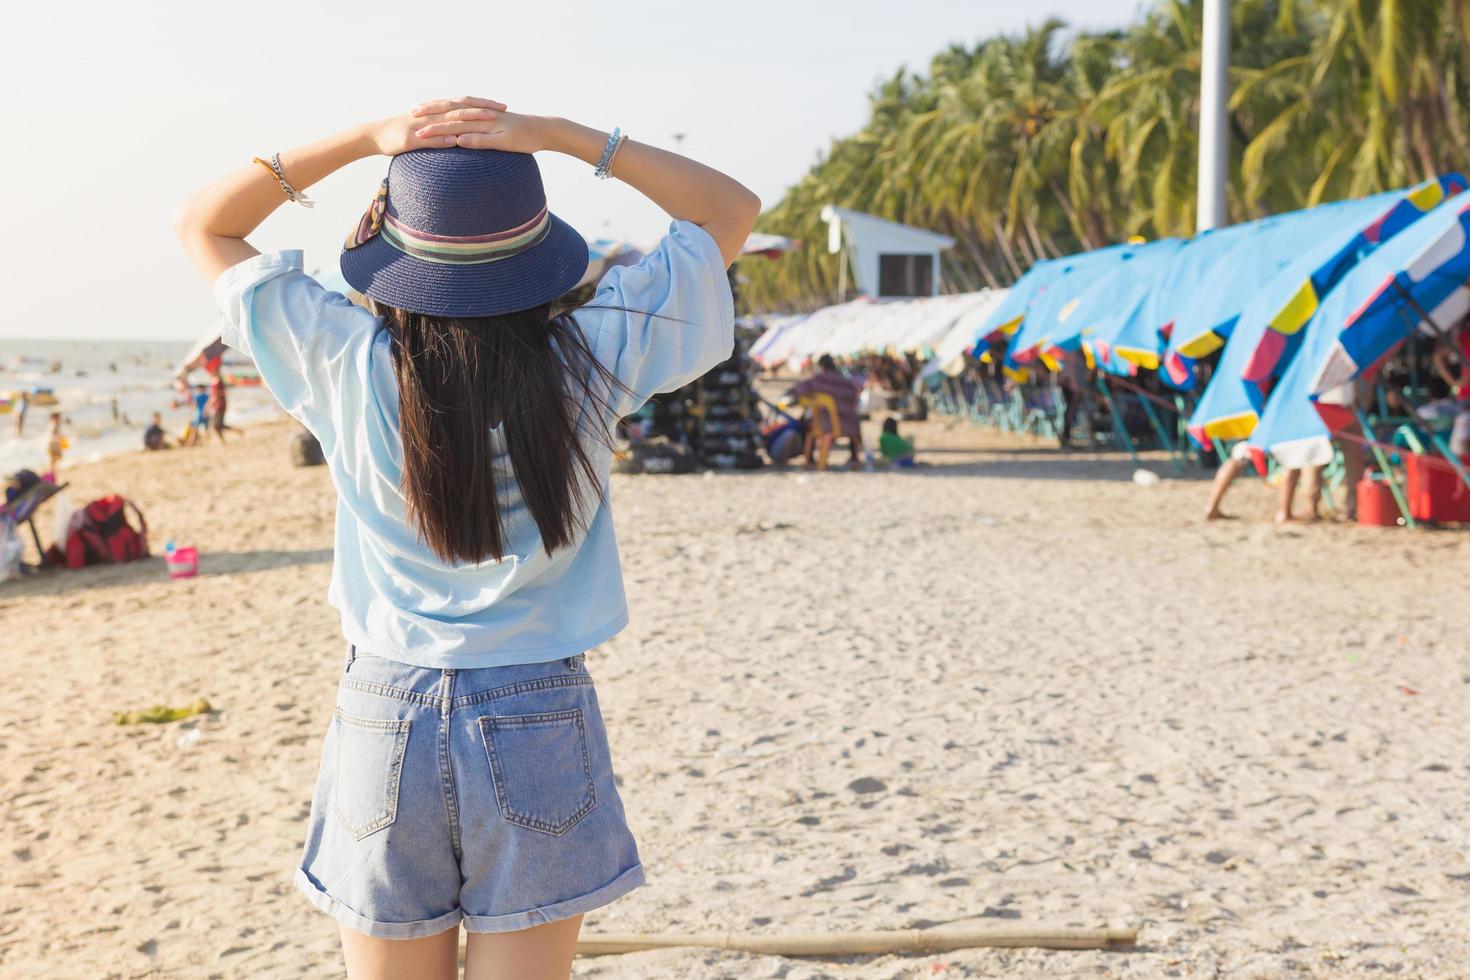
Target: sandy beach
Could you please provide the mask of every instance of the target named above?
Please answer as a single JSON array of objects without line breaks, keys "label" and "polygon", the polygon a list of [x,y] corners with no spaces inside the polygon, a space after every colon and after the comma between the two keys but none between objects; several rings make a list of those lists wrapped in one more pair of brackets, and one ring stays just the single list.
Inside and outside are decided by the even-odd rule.
[{"label": "sandy beach", "polygon": [[[1060,453],[1032,441],[936,422],[913,427],[932,466],[918,473],[779,472],[685,477],[615,477],[613,491],[634,622],[625,633],[589,656],[650,885],[588,919],[586,931],[844,931],[990,923],[1141,927],[1140,948],[1115,953],[997,950],[815,961],[683,949],[577,961],[578,978],[888,978],[1012,976],[1462,976],[1470,959],[1470,809],[1465,792],[1470,669],[1464,660],[1470,535],[1269,524],[1271,494],[1254,480],[1234,492],[1241,521],[1199,524],[1206,485],[1197,478],[1136,487],[1128,460]],[[146,511],[157,553],[167,537],[202,549],[202,576],[171,583],[161,560],[0,584],[0,638],[10,676],[0,696],[0,972],[7,977],[339,977],[336,923],[312,910],[290,885],[344,647],[324,595],[331,561],[333,498],[326,471],[287,464],[288,424],[258,425],[238,445],[111,460],[66,471],[74,502],[120,491]],[[199,722],[117,727],[112,712],[204,697],[217,709]]]}]

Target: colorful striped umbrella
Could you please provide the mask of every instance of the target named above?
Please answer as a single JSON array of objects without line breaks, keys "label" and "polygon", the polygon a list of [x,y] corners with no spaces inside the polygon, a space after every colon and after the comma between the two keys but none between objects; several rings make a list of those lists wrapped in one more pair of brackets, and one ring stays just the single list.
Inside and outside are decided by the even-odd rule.
[{"label": "colorful striped umbrella", "polygon": [[1449,173],[1420,184],[1406,193],[1376,222],[1363,230],[1358,237],[1344,244],[1335,262],[1325,263],[1320,273],[1301,284],[1299,291],[1273,316],[1244,369],[1244,379],[1259,385],[1281,372],[1282,363],[1292,344],[1292,339],[1314,315],[1321,297],[1332,287],[1334,269],[1340,278],[1342,268],[1353,265],[1354,256],[1391,238],[1449,198],[1467,189],[1467,180],[1458,173]]},{"label": "colorful striped umbrella", "polygon": [[1328,394],[1377,365],[1416,330],[1428,336],[1442,336],[1456,329],[1470,312],[1470,192],[1463,192],[1434,211],[1404,236],[1417,246],[1409,259],[1396,263],[1390,274],[1383,277],[1371,295],[1340,323],[1329,321],[1330,347],[1311,378],[1310,392],[1324,417],[1337,421]]},{"label": "colorful striped umbrella", "polygon": [[1195,363],[1219,350],[1231,334],[1246,304],[1272,278],[1327,236],[1346,226],[1355,228],[1382,215],[1384,208],[1403,196],[1386,194],[1364,199],[1332,203],[1282,216],[1282,220],[1258,233],[1246,236],[1221,257],[1189,305],[1179,313],[1163,357],[1163,370],[1170,385],[1187,391],[1195,386]]},{"label": "colorful striped umbrella", "polygon": [[[1266,381],[1289,364],[1304,321],[1296,324],[1262,381],[1246,381],[1247,369],[1273,324],[1281,326],[1296,322],[1307,308],[1315,310],[1318,296],[1327,294],[1364,255],[1411,225],[1415,219],[1424,215],[1429,198],[1424,189],[1432,183],[1367,199],[1374,210],[1348,209],[1340,213],[1348,222],[1326,234],[1252,294],[1231,329],[1224,350],[1190,420],[1189,431],[1196,443],[1211,449],[1214,439],[1237,440],[1249,437],[1266,402]],[[1440,186],[1451,186],[1455,175],[1449,175]]]},{"label": "colorful striped umbrella", "polygon": [[1277,384],[1249,441],[1258,461],[1269,451],[1281,465],[1293,468],[1325,464],[1333,458],[1329,430],[1339,430],[1351,422],[1355,397],[1354,379],[1373,366],[1416,329],[1437,333],[1453,328],[1470,308],[1470,234],[1470,192],[1463,192],[1403,230],[1359,261],[1324,298],[1302,328],[1301,347]]}]

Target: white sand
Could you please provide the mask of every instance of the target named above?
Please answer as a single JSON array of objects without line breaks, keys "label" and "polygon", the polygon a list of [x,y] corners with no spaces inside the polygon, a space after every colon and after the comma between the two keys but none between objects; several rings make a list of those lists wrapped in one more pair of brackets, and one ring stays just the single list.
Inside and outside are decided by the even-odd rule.
[{"label": "white sand", "polygon": [[[1202,527],[1203,482],[1134,487],[1127,462],[1094,460],[976,430],[917,427],[935,467],[919,474],[754,474],[614,480],[634,625],[590,658],[650,885],[589,918],[587,931],[828,931],[990,923],[1142,926],[1142,949],[1125,952],[980,951],[825,962],[672,950],[577,962],[577,976],[614,978],[1100,976],[1464,976],[1470,959],[1470,806],[1466,806],[1470,534],[1269,525],[1270,496],[1256,481],[1235,491],[1247,520]],[[290,885],[343,648],[326,602],[333,505],[326,473],[286,465],[287,426],[255,428],[242,446],[117,460],[72,471],[78,500],[116,489],[141,502],[156,534],[201,546],[207,575],[171,584],[160,561],[0,585],[0,646],[10,673],[0,697],[0,973],[7,977],[340,976],[335,923],[310,909]],[[204,696],[220,710],[201,723],[117,728],[110,712]]]}]

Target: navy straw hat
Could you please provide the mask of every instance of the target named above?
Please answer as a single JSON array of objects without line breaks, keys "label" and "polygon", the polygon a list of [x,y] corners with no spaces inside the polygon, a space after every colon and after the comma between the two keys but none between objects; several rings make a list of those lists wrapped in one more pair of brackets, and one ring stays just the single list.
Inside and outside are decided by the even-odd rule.
[{"label": "navy straw hat", "polygon": [[394,157],[375,200],[347,240],[340,259],[341,272],[352,288],[386,305],[428,315],[468,317],[498,315],[534,308],[563,296],[579,282],[588,267],[589,255],[584,238],[548,210],[539,169],[531,154],[456,148],[411,151]]}]

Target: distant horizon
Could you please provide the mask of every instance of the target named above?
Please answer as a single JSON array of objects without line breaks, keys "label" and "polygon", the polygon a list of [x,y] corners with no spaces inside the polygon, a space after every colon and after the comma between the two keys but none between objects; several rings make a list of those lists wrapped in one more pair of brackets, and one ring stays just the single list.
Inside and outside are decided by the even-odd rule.
[{"label": "distant horizon", "polygon": [[[0,109],[29,151],[0,156],[0,181],[29,190],[7,201],[7,222],[26,231],[0,264],[0,284],[12,299],[0,336],[89,340],[107,336],[188,341],[207,331],[215,314],[206,285],[197,279],[174,241],[167,217],[189,191],[251,160],[435,97],[468,93],[501,99],[518,111],[563,115],[685,153],[732,174],[773,205],[834,139],[858,130],[867,118],[869,93],[902,66],[921,74],[949,44],[967,45],[1058,16],[1077,29],[1122,26],[1144,5],[1137,0],[1055,0],[1027,10],[993,0],[919,0],[902,8],[876,0],[853,0],[839,20],[809,4],[761,4],[695,11],[672,0],[649,0],[637,12],[589,0],[487,11],[453,0],[434,10],[436,23],[483,25],[489,37],[482,57],[444,56],[432,30],[408,30],[413,16],[381,0],[334,1],[294,8],[288,21],[268,16],[241,19],[233,9],[156,0],[144,6],[96,6],[81,17],[65,5],[25,5],[12,12],[0,48]],[[342,239],[366,206],[388,162],[380,158],[358,162],[313,187],[317,208],[282,207],[251,238],[262,251],[303,247],[310,268],[334,261]],[[663,233],[668,218],[628,186],[595,180],[582,162],[542,153],[540,160],[552,209],[586,236],[652,243]],[[393,38],[392,71],[377,70],[362,57]]]}]

